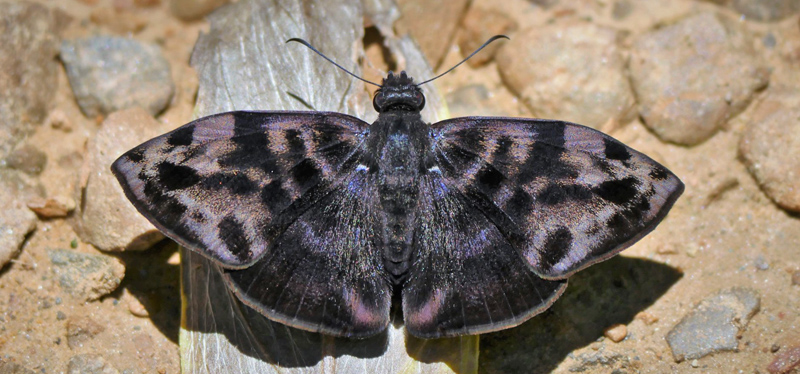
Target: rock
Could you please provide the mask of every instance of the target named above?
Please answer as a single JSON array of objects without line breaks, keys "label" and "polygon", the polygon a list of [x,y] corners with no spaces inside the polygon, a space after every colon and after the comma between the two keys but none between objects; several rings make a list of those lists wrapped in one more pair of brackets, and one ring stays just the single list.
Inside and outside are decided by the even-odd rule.
[{"label": "rock", "polygon": [[28,369],[21,365],[3,360],[0,360],[0,374],[36,374],[36,372],[32,370]]},{"label": "rock", "polygon": [[35,176],[41,174],[47,162],[47,158],[46,154],[34,146],[28,145],[24,145],[13,150],[0,164],[5,164],[7,167],[18,170],[30,175]]},{"label": "rock", "polygon": [[45,122],[50,126],[55,129],[59,129],[65,132],[71,132],[73,128],[72,122],[65,112],[57,107],[51,111],[48,117]]},{"label": "rock", "polygon": [[438,66],[443,58],[447,53],[454,34],[469,3],[469,0],[458,0],[438,2],[432,2],[424,0],[399,0],[397,3],[401,16],[394,25],[398,35],[410,34],[417,43],[433,67]]},{"label": "rock", "polygon": [[446,100],[451,117],[456,117],[473,116],[479,115],[484,116],[507,116],[508,114],[501,112],[495,107],[489,104],[490,94],[489,90],[483,85],[477,84],[473,84],[458,88],[450,93],[446,95]]},{"label": "rock", "polygon": [[790,373],[795,368],[800,367],[800,345],[797,345],[784,350],[777,354],[773,361],[767,366],[767,370],[772,374],[781,374]]},{"label": "rock", "polygon": [[[515,31],[518,27],[517,23],[512,19],[503,13],[492,9],[484,9],[477,7],[471,7],[467,12],[462,22],[462,31],[459,36],[459,47],[463,57],[465,58],[483,44],[491,37],[501,34],[506,35]],[[470,66],[475,67],[483,65],[491,60],[505,41],[496,41],[471,58],[467,62]]]},{"label": "rock", "polygon": [[134,316],[144,318],[149,317],[149,313],[146,307],[136,298],[131,298],[128,304],[128,308],[130,313]]},{"label": "rock", "polygon": [[141,250],[146,249],[163,239],[163,235],[139,213],[128,200],[116,179],[111,172],[110,166],[117,157],[137,145],[169,130],[141,108],[133,108],[111,114],[104,122],[94,138],[89,142],[76,194],[75,201],[84,201],[83,205],[78,207],[74,215],[73,226],[81,239],[104,251]]},{"label": "rock", "polygon": [[229,2],[229,0],[172,0],[170,3],[170,10],[175,17],[187,21],[199,19],[208,14],[215,9]]},{"label": "rock", "polygon": [[781,20],[789,17],[800,11],[800,1],[794,0],[732,0],[732,7],[747,18],[759,21],[771,22]]},{"label": "rock", "polygon": [[76,298],[85,301],[97,300],[115,290],[121,282],[125,273],[125,268],[121,261],[114,257],[106,255],[82,253],[69,250],[47,250],[48,255],[53,266],[53,270],[60,286],[63,290]]},{"label": "rock", "polygon": [[61,43],[60,56],[64,63],[72,90],[83,113],[89,117],[104,115],[119,110],[139,106],[145,108],[152,115],[156,115],[165,109],[173,95],[174,87],[171,77],[169,64],[162,54],[158,46],[150,44],[144,44],[132,39],[117,37],[99,36],[90,38],[67,40]]},{"label": "rock", "polygon": [[753,315],[760,309],[760,298],[757,291],[749,288],[732,288],[719,292],[704,299],[667,334],[667,341],[677,362],[701,358],[709,354],[724,351],[733,351],[738,349],[738,338]]},{"label": "rock", "polygon": [[626,338],[628,333],[626,325],[620,324],[616,324],[611,326],[604,330],[604,336],[616,343],[620,342]]},{"label": "rock", "polygon": [[83,344],[105,330],[105,328],[87,316],[71,318],[67,321],[67,338],[68,346],[72,349],[78,348],[83,346]]},{"label": "rock", "polygon": [[37,221],[36,215],[25,206],[25,201],[34,196],[37,188],[33,183],[28,181],[18,172],[10,170],[0,170],[0,206],[2,210],[0,214],[0,269],[17,254],[27,235],[35,229]]},{"label": "rock", "polygon": [[800,189],[797,184],[800,179],[800,106],[800,95],[795,87],[780,86],[771,88],[752,116],[752,120],[742,136],[739,145],[739,152],[746,166],[767,196],[783,209],[800,212]]},{"label": "rock", "polygon": [[633,119],[635,99],[624,72],[625,63],[617,44],[618,33],[612,29],[586,24],[569,27],[559,25],[529,28],[518,33],[502,47],[495,58],[503,81],[515,92],[538,117],[569,121],[596,128],[610,122],[626,122]]},{"label": "rock", "polygon": [[750,38],[745,36],[741,25],[726,20],[713,13],[704,12],[682,20],[676,24],[644,34],[635,41],[631,51],[630,68],[632,85],[640,104],[640,114],[647,126],[663,140],[686,145],[698,144],[709,138],[733,116],[742,111],[751,101],[754,91],[761,89],[768,83],[769,70],[756,61]]},{"label": "rock", "polygon": [[66,22],[63,14],[32,2],[4,2],[0,8],[0,99],[0,159],[5,158],[18,143],[34,131],[35,126],[44,120],[56,93],[58,68],[56,58],[58,52],[59,32]]},{"label": "rock", "polygon": [[68,197],[57,196],[56,197],[46,198],[36,198],[27,202],[27,207],[36,213],[40,218],[61,218],[65,217],[76,208],[76,204],[74,200]]},{"label": "rock", "polygon": [[120,372],[110,364],[99,354],[82,354],[71,357],[67,369],[67,374],[116,374]]},{"label": "rock", "polygon": [[795,270],[792,274],[791,279],[792,285],[799,286],[800,286],[800,270]]},{"label": "rock", "polygon": [[635,317],[636,319],[640,320],[645,324],[649,326],[659,321],[659,317],[650,313],[646,312],[643,311],[636,314]]}]

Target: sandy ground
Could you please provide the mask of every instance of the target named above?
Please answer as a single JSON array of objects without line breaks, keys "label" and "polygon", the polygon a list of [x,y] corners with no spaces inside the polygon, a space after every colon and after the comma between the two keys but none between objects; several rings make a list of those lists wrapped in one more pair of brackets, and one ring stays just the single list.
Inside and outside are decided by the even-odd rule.
[{"label": "sandy ground", "polygon": [[[627,325],[628,338],[616,343],[600,334],[545,368],[558,372],[643,372],[764,373],[779,353],[800,347],[800,286],[792,284],[792,275],[800,269],[800,221],[797,214],[779,208],[763,193],[742,162],[738,153],[739,141],[764,93],[760,92],[744,112],[730,120],[725,128],[703,143],[690,147],[664,143],[637,119],[612,129],[611,135],[664,163],[686,183],[686,191],[659,229],[623,253],[624,257],[645,259],[678,271],[683,275],[643,308],[638,317],[617,322]],[[19,256],[0,271],[0,361],[16,363],[36,373],[65,373],[70,360],[79,354],[98,353],[120,373],[179,373],[178,340],[180,310],[177,246],[165,241],[146,251],[113,254],[125,264],[125,278],[117,290],[97,301],[83,303],[62,291],[52,271],[47,249],[69,249],[77,236],[66,219],[39,220],[37,228],[26,240]],[[172,103],[157,119],[173,128],[190,120],[197,83],[188,62],[196,36],[208,26],[204,21],[182,22],[171,16],[165,3],[142,7],[109,0],[42,1],[44,5],[61,8],[74,19],[65,33],[65,38],[102,33],[121,34],[103,23],[103,17],[90,17],[98,8],[120,6],[146,23],[140,31],[129,33],[134,39],[160,44],[171,67],[177,91]],[[718,353],[695,360],[676,362],[664,337],[702,299],[732,285],[754,289],[760,297],[760,308],[740,334],[738,351]],[[26,142],[46,152],[49,162],[39,178],[49,196],[72,196],[86,143],[97,132],[100,120],[83,116],[75,102],[64,69],[60,67],[54,111],[68,118],[69,129],[41,126]],[[503,84],[493,62],[477,69],[465,65],[437,83],[445,96],[467,85],[481,84],[491,92],[481,105],[507,115],[531,116],[531,112]],[[787,44],[800,44],[799,19],[795,16],[780,22],[749,27],[757,33],[781,32]],[[96,326],[91,338],[71,347],[67,336],[88,317]],[[481,372],[494,373],[510,370],[489,351],[482,353]],[[438,71],[462,58],[455,45],[449,48]],[[91,245],[77,240],[75,252],[98,253]],[[553,7],[542,18],[558,16],[569,7]],[[588,365],[588,357],[626,357],[610,360]],[[676,15],[691,9],[687,2],[676,2]],[[571,10],[570,16],[606,6],[599,2],[587,10]],[[630,30],[640,28],[641,19],[631,19]],[[522,9],[531,5],[518,1],[511,4]],[[771,82],[789,79],[773,73]],[[558,309],[587,306],[576,303]],[[489,6],[487,1],[476,1],[474,5]],[[521,26],[535,21],[519,19]]]}]

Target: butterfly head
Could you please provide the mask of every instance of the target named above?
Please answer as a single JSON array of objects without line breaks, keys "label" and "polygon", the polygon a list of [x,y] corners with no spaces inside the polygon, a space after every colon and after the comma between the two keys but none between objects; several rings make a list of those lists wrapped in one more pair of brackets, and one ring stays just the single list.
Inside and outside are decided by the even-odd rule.
[{"label": "butterfly head", "polygon": [[380,113],[395,110],[405,110],[418,111],[422,110],[425,104],[425,98],[421,90],[417,85],[413,83],[413,79],[407,75],[403,70],[399,75],[389,72],[388,76],[384,78],[383,83],[374,96],[373,103],[374,109]]}]

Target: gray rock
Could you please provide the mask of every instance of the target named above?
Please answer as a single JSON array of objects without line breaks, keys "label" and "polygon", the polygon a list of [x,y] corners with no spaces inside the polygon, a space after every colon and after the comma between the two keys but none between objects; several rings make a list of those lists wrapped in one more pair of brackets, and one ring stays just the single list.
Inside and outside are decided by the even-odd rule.
[{"label": "gray rock", "polygon": [[800,1],[794,0],[733,0],[732,5],[734,9],[744,15],[746,18],[758,21],[764,21],[768,22],[781,20],[789,17],[800,11]]},{"label": "gray rock", "polygon": [[800,101],[799,86],[795,85],[778,85],[769,88],[767,94],[755,110],[749,125],[743,134],[739,144],[739,152],[748,170],[768,197],[783,209],[800,213],[800,189],[797,184],[800,179]]},{"label": "gray rock", "polygon": [[117,374],[120,372],[110,364],[99,354],[80,354],[71,357],[68,365],[67,374]]},{"label": "gray rock", "polygon": [[186,21],[199,19],[205,16],[215,9],[229,2],[229,0],[170,0],[170,10],[173,15],[178,18]]},{"label": "gray rock", "polygon": [[107,114],[119,110],[138,106],[144,108],[152,115],[156,115],[166,108],[174,92],[174,86],[171,78],[169,64],[156,45],[140,43],[136,40],[118,37],[99,36],[90,38],[67,40],[61,43],[60,56],[64,63],[72,90],[83,113],[90,117]]},{"label": "gray rock", "polygon": [[0,170],[0,206],[2,210],[0,214],[0,269],[17,254],[27,235],[35,229],[37,221],[36,215],[26,207],[26,201],[36,195],[38,187],[19,172],[8,170]]},{"label": "gray rock", "polygon": [[754,314],[760,309],[760,298],[757,291],[749,288],[732,288],[719,292],[704,299],[667,334],[667,340],[676,361],[696,359],[721,351],[734,351],[738,349],[738,338]]},{"label": "gray rock", "polygon": [[83,253],[67,250],[56,249],[47,251],[48,255],[53,266],[53,270],[60,286],[64,291],[77,298],[84,301],[96,300],[113,291],[119,286],[124,276],[125,268],[121,261],[116,258],[107,255]]},{"label": "gray rock", "polygon": [[57,85],[57,63],[55,58],[58,53],[59,31],[66,22],[63,15],[42,5],[30,2],[4,2],[0,8],[0,159],[4,158],[19,142],[33,132],[35,126],[44,120],[55,94]]},{"label": "gray rock", "polygon": [[47,155],[37,148],[31,145],[23,145],[13,150],[4,160],[0,161],[0,166],[4,165],[12,169],[18,170],[30,175],[35,176],[41,174],[47,162]]},{"label": "gray rock", "polygon": [[15,363],[9,362],[3,361],[5,360],[0,360],[0,374],[36,374],[36,372],[32,370],[28,369],[21,365]]},{"label": "gray rock", "polygon": [[618,33],[612,29],[586,24],[569,27],[558,25],[529,28],[518,33],[509,41],[505,41],[496,58],[499,71],[506,85],[519,96],[537,117],[565,120],[596,128],[610,122],[624,123],[633,119],[635,114],[635,99],[624,71],[625,62],[617,44]]},{"label": "gray rock", "polygon": [[630,61],[631,81],[640,103],[640,113],[646,125],[664,140],[686,145],[697,144],[709,138],[733,116],[742,111],[750,102],[754,92],[766,86],[770,71],[756,61],[750,38],[745,35],[741,25],[726,20],[713,13],[704,12],[684,19],[676,24],[642,35],[633,45]]},{"label": "gray rock", "polygon": [[163,239],[163,235],[139,213],[128,200],[116,179],[111,172],[110,166],[118,156],[146,140],[166,132],[168,128],[157,121],[142,108],[133,108],[111,114],[103,123],[100,129],[88,145],[79,183],[73,200],[85,202],[77,207],[71,223],[81,239],[104,251],[141,250],[146,249]]}]

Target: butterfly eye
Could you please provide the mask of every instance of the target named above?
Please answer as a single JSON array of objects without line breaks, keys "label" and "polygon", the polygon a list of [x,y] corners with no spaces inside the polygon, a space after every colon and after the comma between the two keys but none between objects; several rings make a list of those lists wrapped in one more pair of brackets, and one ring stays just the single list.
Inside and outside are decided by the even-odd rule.
[{"label": "butterfly eye", "polygon": [[415,100],[419,103],[418,108],[420,110],[422,110],[424,107],[426,102],[424,94],[423,95],[421,91],[418,91],[417,90]]},{"label": "butterfly eye", "polygon": [[377,90],[373,99],[373,106],[376,112],[381,112],[381,109],[384,103],[384,96],[380,89],[378,92]]}]

